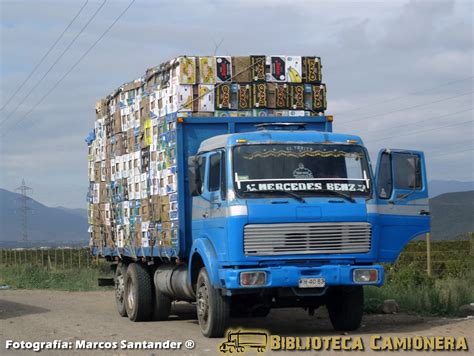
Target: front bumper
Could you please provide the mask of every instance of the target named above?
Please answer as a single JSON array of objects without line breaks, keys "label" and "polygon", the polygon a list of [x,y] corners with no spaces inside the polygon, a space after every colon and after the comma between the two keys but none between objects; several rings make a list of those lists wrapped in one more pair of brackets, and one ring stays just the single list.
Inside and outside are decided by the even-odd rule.
[{"label": "front bumper", "polygon": [[[219,279],[223,288],[230,289],[274,288],[283,287],[298,287],[298,283],[301,278],[324,278],[327,286],[354,285],[369,285],[382,286],[384,279],[384,268],[379,265],[325,265],[316,267],[285,266],[277,267],[270,267],[233,269],[219,268]],[[255,271],[265,271],[267,274],[266,284],[257,286],[242,286],[240,283],[240,272],[253,272]],[[378,277],[376,282],[366,283],[358,283],[353,281],[353,269],[369,268],[377,270]]]}]

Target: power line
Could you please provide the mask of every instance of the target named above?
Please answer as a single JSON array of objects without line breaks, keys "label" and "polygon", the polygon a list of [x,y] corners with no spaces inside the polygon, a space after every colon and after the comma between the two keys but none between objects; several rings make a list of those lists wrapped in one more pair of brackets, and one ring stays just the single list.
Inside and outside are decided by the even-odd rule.
[{"label": "power line", "polygon": [[343,124],[345,124],[353,122],[358,122],[377,117],[382,117],[391,114],[399,112],[416,108],[449,100],[468,95],[472,93],[473,93],[472,89],[471,91],[460,94],[453,96],[433,101],[415,105],[413,106],[402,108],[387,112],[364,117],[358,118],[344,122]]},{"label": "power line", "polygon": [[[453,151],[445,152],[441,154],[439,154],[433,153],[437,155],[429,159],[435,159],[439,157],[440,157],[457,153],[467,152],[470,151],[474,151],[474,148],[468,148],[470,149],[457,150]],[[430,154],[434,154],[432,153],[427,153]]]},{"label": "power line", "polygon": [[452,127],[461,125],[474,122],[474,120],[473,119],[466,121],[449,125],[439,126],[424,130],[413,131],[409,133],[398,135],[389,136],[373,140],[365,141],[368,142],[376,142],[386,140],[391,138],[398,137],[408,136],[414,134],[422,133],[426,132],[433,131],[440,129]]},{"label": "power line", "polygon": [[404,98],[408,97],[412,95],[419,94],[441,87],[447,86],[474,78],[474,76],[464,78],[444,83],[426,89],[409,92],[406,94],[399,96],[387,99],[373,103],[365,105],[348,110],[340,112],[335,112],[334,115],[338,115],[351,112],[356,111],[374,106],[390,102],[397,101]]},{"label": "power line", "polygon": [[[454,112],[450,112],[450,113],[435,117],[431,117],[423,120],[417,121],[416,122],[417,126],[418,125],[425,122],[432,122],[432,121],[437,119],[446,117],[451,116],[451,117],[455,115],[473,110],[472,106],[471,108]],[[366,130],[369,132],[377,132],[386,130],[390,130],[401,127],[407,127],[407,126],[406,122],[405,124],[397,125],[395,126],[385,127],[373,130],[369,128],[369,129]]]},{"label": "power line", "polygon": [[0,124],[2,124],[8,120],[18,109],[21,105],[41,83],[52,70],[61,59],[68,51],[75,42],[79,36],[80,36],[93,20],[105,4],[107,0],[104,0],[101,4],[95,11],[86,23],[71,41],[68,45],[44,74],[37,82],[29,91],[25,97],[20,101],[13,111],[10,112],[7,116]]},{"label": "power line", "polygon": [[59,85],[76,67],[90,52],[102,39],[112,28],[128,10],[133,4],[137,0],[132,0],[130,3],[119,15],[112,23],[86,51],[55,84],[30,110],[17,121],[17,125],[11,127],[11,129],[18,126],[22,121],[42,103]]},{"label": "power line", "polygon": [[9,98],[6,102],[0,109],[1,112],[11,101],[27,82],[36,71],[50,53],[55,47],[64,35],[79,16],[88,3],[89,0],[86,0],[82,7],[79,10],[59,36],[52,45],[35,66],[26,78]]}]

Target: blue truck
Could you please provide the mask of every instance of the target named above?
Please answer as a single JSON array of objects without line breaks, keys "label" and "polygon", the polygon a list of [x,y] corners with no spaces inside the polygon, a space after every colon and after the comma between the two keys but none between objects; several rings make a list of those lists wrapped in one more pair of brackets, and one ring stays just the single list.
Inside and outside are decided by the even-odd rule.
[{"label": "blue truck", "polygon": [[104,256],[114,264],[115,298],[119,313],[134,321],[149,320],[165,320],[169,315],[172,301],[187,301],[196,304],[199,326],[206,337],[222,337],[232,315],[265,317],[272,308],[302,307],[311,314],[320,306],[326,306],[334,329],[342,331],[355,330],[360,326],[363,312],[363,286],[381,286],[385,280],[382,262],[394,262],[408,241],[429,231],[428,187],[423,152],[398,149],[381,149],[375,170],[361,138],[355,135],[332,133],[333,118],[329,116],[305,117],[178,117],[174,118],[176,125],[176,151],[179,247],[174,253],[163,246],[133,247],[92,247],[92,254]]}]

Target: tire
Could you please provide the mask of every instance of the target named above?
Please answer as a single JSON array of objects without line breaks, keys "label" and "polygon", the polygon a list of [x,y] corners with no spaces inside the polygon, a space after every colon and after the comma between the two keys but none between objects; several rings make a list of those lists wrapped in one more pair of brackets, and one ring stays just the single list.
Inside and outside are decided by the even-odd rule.
[{"label": "tire", "polygon": [[154,293],[154,297],[153,314],[152,319],[155,321],[163,321],[168,319],[171,309],[172,299],[162,293],[161,293],[159,289],[155,287]]},{"label": "tire", "polygon": [[359,328],[361,324],[363,313],[364,300],[363,287],[361,286],[351,286],[349,287],[338,287],[334,288],[329,292],[327,306],[330,318],[333,328],[337,331],[353,331]]},{"label": "tire", "polygon": [[196,305],[199,324],[203,335],[210,338],[222,337],[224,333],[229,319],[230,309],[230,303],[229,298],[221,295],[219,290],[215,289],[210,282],[206,268],[202,267],[198,276],[196,290]]},{"label": "tire", "polygon": [[137,263],[133,263],[128,266],[125,276],[125,292],[124,297],[127,314],[130,320],[137,322],[150,320],[153,312],[153,288],[151,279],[149,274],[145,267]]},{"label": "tire", "polygon": [[123,317],[127,317],[127,312],[125,306],[124,292],[125,293],[124,281],[127,268],[127,264],[119,263],[115,271],[114,280],[115,297],[116,305],[119,314]]}]

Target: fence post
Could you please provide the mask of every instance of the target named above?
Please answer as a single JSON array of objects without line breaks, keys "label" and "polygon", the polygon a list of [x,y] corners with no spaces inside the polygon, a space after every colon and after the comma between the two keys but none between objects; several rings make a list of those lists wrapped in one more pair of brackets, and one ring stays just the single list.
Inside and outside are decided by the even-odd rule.
[{"label": "fence post", "polygon": [[427,233],[426,236],[426,245],[427,263],[427,273],[430,278],[432,276],[431,255],[431,244],[430,233]]},{"label": "fence post", "polygon": [[65,267],[65,255],[64,248],[62,248],[62,268],[64,271]]},{"label": "fence post", "polygon": [[54,252],[54,267],[56,271],[57,268],[57,247],[55,247]]},{"label": "fence post", "polygon": [[78,267],[80,270],[81,266],[81,250],[79,247],[78,252]]}]

